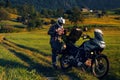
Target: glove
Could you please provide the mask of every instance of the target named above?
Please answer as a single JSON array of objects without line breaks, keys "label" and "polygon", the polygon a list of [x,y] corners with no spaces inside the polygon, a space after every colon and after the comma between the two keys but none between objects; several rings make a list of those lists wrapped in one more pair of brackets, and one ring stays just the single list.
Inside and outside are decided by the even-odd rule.
[{"label": "glove", "polygon": [[58,28],[56,31],[58,35],[63,35],[64,33],[64,28]]}]

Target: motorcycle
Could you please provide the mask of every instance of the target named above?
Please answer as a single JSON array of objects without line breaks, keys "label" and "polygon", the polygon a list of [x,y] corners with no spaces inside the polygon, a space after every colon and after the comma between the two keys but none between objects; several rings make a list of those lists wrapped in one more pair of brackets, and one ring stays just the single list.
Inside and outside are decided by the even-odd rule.
[{"label": "motorcycle", "polygon": [[[101,30],[99,29],[95,29],[94,32],[94,38],[92,38],[88,35],[83,35],[83,34],[82,30],[78,28],[74,28],[67,37],[67,35],[64,35],[64,37],[63,41],[65,42],[66,46],[66,48],[61,52],[62,56],[60,58],[60,65],[63,70],[67,70],[72,68],[73,67],[79,67],[83,70],[86,71],[89,67],[90,69],[90,70],[93,74],[95,76],[98,78],[102,78],[107,75],[107,74],[109,70],[109,61],[106,55],[104,54],[102,54],[103,49],[104,51],[105,46],[106,46],[104,41],[103,38],[103,34]],[[75,44],[75,43],[81,36],[84,39],[88,39],[81,44],[83,45],[77,46]]]}]

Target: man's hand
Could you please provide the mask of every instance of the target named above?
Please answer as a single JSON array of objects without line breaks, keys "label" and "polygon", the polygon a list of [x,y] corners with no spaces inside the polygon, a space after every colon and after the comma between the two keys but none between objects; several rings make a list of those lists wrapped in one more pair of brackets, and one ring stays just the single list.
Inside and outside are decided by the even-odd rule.
[{"label": "man's hand", "polygon": [[59,28],[55,31],[59,34],[57,35],[60,35],[64,34],[64,28]]}]

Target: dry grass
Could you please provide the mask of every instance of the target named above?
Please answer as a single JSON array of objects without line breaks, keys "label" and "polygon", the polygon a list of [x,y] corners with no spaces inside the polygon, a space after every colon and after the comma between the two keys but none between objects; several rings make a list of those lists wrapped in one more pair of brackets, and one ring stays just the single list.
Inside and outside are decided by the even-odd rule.
[{"label": "dry grass", "polygon": [[89,18],[85,19],[84,24],[107,24],[111,25],[109,24],[115,25],[113,24],[118,25],[116,24],[120,25],[120,21],[119,20],[115,20],[113,16],[111,19],[111,16],[109,16],[105,17],[107,16],[100,18]]},{"label": "dry grass", "polygon": [[10,18],[13,19],[15,19],[19,16],[15,14],[14,14],[10,14]]}]

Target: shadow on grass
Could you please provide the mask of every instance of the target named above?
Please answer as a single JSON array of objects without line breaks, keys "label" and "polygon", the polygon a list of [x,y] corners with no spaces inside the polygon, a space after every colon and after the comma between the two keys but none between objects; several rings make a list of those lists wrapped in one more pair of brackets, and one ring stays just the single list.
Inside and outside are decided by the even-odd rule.
[{"label": "shadow on grass", "polygon": [[[30,51],[34,57],[38,58],[39,60],[41,60],[49,64],[51,64],[51,62],[49,60],[45,59],[47,57],[48,58],[48,56],[43,55],[44,53],[41,54],[40,52],[39,55],[37,55],[33,51],[29,50],[30,48],[24,48],[25,46],[23,47],[18,46],[16,43],[7,40],[5,40],[8,41],[9,43],[12,43],[13,45],[15,45],[15,46],[13,46],[12,45],[5,42],[3,43],[6,49],[7,48],[9,50],[10,48],[14,48],[14,50],[16,50],[16,47],[18,47],[28,51],[27,50]],[[41,55],[40,57],[39,55]],[[43,56],[42,58],[41,56]],[[15,46],[17,46],[15,47]],[[22,51],[23,52],[23,51]]]},{"label": "shadow on grass", "polygon": [[[53,77],[57,78],[60,76],[58,75],[63,75],[63,74],[73,79],[74,80],[81,80],[81,78],[77,76],[78,75],[74,72],[64,72],[60,69],[56,70],[52,68],[52,65],[51,67],[37,62],[35,61],[27,55],[25,54],[23,53],[25,52],[19,52],[12,48],[14,48],[15,47],[11,48],[7,47],[9,48],[6,47],[9,51],[19,58],[23,61],[27,63],[27,64],[30,66],[26,68],[30,71],[32,70],[36,70],[37,73],[41,74],[46,77]],[[19,47],[33,51],[39,51],[37,52],[42,53],[40,51],[33,48],[28,47],[14,43],[14,44],[15,45]],[[6,64],[11,64],[11,66],[11,67],[16,68],[14,65],[12,65],[13,64],[15,63],[13,62],[9,62],[7,63],[7,62],[4,64],[1,63],[2,66],[6,66],[8,65]],[[39,59],[42,61],[51,65],[51,64],[44,59]],[[22,66],[23,65],[19,64],[16,63],[15,65],[21,66],[22,68]],[[45,55],[44,53],[42,54],[40,54],[46,57],[47,56],[49,55]],[[10,45],[4,44],[6,45],[12,47]],[[14,42],[8,41],[11,43],[12,43]]]},{"label": "shadow on grass", "polygon": [[27,49],[31,51],[39,53],[43,55],[44,56],[50,56],[50,54],[48,54],[37,49],[25,46],[20,44],[16,44],[17,46],[22,48]]},{"label": "shadow on grass", "polygon": [[30,71],[34,69],[37,71],[35,72],[39,72],[37,73],[41,74],[46,77],[57,77],[62,74],[63,74],[70,77],[71,78],[76,80],[80,80],[80,77],[77,76],[76,73],[72,72],[64,72],[60,69],[56,70],[49,66],[44,65],[33,61],[32,59],[20,52],[16,52],[15,50],[9,49],[9,51],[13,53],[23,61],[30,65],[28,68],[29,71],[30,69]]},{"label": "shadow on grass", "polygon": [[28,67],[24,65],[17,62],[8,60],[2,59],[0,59],[0,66],[4,67],[13,68],[28,68]]},{"label": "shadow on grass", "polygon": [[21,59],[23,61],[30,65],[28,69],[29,70],[33,70],[34,69],[39,73],[44,75],[45,76],[55,76],[56,74],[56,73],[53,69],[52,67],[48,67],[45,65],[43,65],[39,63],[35,62],[30,58],[26,55],[24,55],[24,54],[20,52],[16,52],[15,50],[9,49],[10,52],[14,53],[14,55]]},{"label": "shadow on grass", "polygon": [[109,74],[102,79],[99,80],[120,80],[120,77],[114,74],[115,73],[111,73]]},{"label": "shadow on grass", "polygon": [[48,54],[37,49],[26,46],[19,44],[13,42],[7,39],[4,39],[7,41],[21,48],[27,49],[33,52],[36,52],[42,54],[44,56],[50,56],[50,54]]}]

